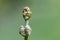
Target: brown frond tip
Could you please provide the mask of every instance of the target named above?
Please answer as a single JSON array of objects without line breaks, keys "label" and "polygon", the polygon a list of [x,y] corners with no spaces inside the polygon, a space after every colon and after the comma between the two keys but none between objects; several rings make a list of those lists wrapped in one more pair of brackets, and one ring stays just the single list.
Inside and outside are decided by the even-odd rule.
[{"label": "brown frond tip", "polygon": [[30,11],[30,9],[28,6],[24,7],[23,12],[23,13],[26,12]]}]

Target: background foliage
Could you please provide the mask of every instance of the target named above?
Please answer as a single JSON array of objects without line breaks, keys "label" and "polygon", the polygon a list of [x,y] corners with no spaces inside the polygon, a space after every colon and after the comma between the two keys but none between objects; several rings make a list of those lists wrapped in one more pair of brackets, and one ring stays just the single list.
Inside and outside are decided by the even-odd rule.
[{"label": "background foliage", "polygon": [[24,20],[22,16],[22,13],[23,7],[28,6],[29,6],[33,14],[32,17],[30,21],[30,25],[32,29],[32,35],[31,35],[29,40],[60,40],[60,0],[0,0],[0,40],[23,40],[23,37],[19,35],[18,31],[19,33],[19,27],[24,24]]}]

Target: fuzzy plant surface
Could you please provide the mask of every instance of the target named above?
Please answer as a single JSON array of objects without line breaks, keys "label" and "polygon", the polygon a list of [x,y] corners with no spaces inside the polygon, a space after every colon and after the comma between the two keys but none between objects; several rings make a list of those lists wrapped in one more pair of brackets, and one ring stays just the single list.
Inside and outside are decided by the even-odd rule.
[{"label": "fuzzy plant surface", "polygon": [[30,26],[29,25],[29,19],[31,18],[32,12],[31,12],[29,7],[25,6],[27,7],[24,7],[23,12],[23,14],[22,14],[25,21],[25,25],[22,25],[19,31],[19,35],[20,33],[24,38],[24,40],[28,40],[28,39],[30,35],[32,30]]}]

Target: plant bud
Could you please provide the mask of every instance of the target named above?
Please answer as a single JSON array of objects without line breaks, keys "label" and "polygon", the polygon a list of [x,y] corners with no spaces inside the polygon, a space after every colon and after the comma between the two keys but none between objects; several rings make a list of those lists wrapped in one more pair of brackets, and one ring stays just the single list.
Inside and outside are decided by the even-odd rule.
[{"label": "plant bud", "polygon": [[19,35],[20,34],[25,37],[25,36],[29,35],[27,36],[30,36],[32,30],[31,29],[29,25],[24,26],[26,27],[22,26],[21,27],[19,31]]},{"label": "plant bud", "polygon": [[24,20],[29,20],[32,14],[32,12],[31,12],[29,7],[24,7],[23,12],[23,16]]}]

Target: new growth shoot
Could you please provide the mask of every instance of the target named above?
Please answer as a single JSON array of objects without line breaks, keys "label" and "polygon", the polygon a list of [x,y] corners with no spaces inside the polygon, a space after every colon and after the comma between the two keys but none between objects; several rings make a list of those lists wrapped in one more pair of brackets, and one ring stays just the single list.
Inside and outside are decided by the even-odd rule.
[{"label": "new growth shoot", "polygon": [[22,25],[19,31],[19,35],[20,33],[24,38],[24,40],[28,40],[28,39],[30,35],[32,30],[30,26],[29,25],[29,19],[31,18],[32,14],[32,12],[31,12],[29,7],[25,6],[27,7],[24,7],[22,17],[23,15],[23,17],[25,21],[25,26]]}]

